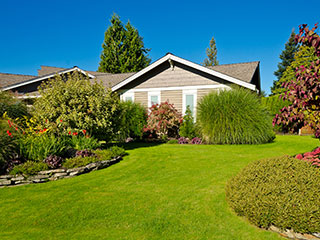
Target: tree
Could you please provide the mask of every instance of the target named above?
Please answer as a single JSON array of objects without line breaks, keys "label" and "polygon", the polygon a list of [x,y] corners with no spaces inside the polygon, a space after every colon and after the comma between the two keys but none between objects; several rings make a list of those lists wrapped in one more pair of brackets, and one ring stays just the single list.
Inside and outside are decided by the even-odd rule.
[{"label": "tree", "polygon": [[292,123],[303,126],[309,125],[315,132],[316,137],[320,138],[320,37],[316,32],[317,24],[310,31],[306,24],[300,26],[299,34],[295,36],[296,42],[313,49],[313,56],[314,58],[308,67],[302,65],[297,68],[295,74],[296,78],[289,82],[284,82],[283,87],[289,90],[283,95],[283,99],[288,100],[292,103],[288,106],[281,109],[281,114],[277,114],[273,121],[273,124],[283,124],[288,125]]},{"label": "tree", "polygon": [[145,48],[142,37],[139,34],[137,30],[128,22],[125,27],[120,19],[119,15],[114,14],[110,21],[111,25],[110,25],[105,33],[105,38],[102,46],[103,48],[101,55],[101,62],[100,60],[98,71],[101,72],[117,73],[134,72],[139,71],[149,65],[150,60],[147,56],[147,52],[151,50]]},{"label": "tree", "polygon": [[205,59],[203,65],[206,66],[214,66],[219,65],[219,63],[217,59],[217,52],[216,43],[214,37],[212,37],[211,41],[210,39],[210,44],[209,48],[206,49],[206,53],[208,57],[208,58]]},{"label": "tree", "polygon": [[288,89],[284,88],[284,84],[289,82],[295,79],[296,77],[296,69],[303,65],[304,66],[308,68],[315,59],[316,61],[316,57],[314,53],[314,49],[313,47],[305,46],[300,46],[299,50],[295,53],[294,59],[291,63],[286,69],[283,73],[281,78],[276,82],[276,88],[273,89],[273,95],[276,95],[285,93]]},{"label": "tree", "polygon": [[274,72],[274,74],[277,78],[278,79],[273,82],[273,86],[271,88],[272,95],[278,93],[277,89],[282,88],[282,87],[280,83],[279,82],[283,75],[285,71],[290,65],[294,60],[294,56],[297,51],[298,51],[299,47],[298,43],[295,42],[295,34],[293,30],[288,41],[285,45],[285,48],[280,55],[280,59],[282,60],[278,65],[278,70]]}]

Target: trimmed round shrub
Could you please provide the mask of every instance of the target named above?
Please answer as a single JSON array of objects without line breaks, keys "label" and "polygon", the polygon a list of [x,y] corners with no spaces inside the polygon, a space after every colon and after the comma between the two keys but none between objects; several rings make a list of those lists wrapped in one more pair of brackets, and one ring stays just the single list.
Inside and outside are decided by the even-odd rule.
[{"label": "trimmed round shrub", "polygon": [[235,88],[231,90],[223,90],[219,92],[212,92],[205,96],[199,101],[197,109],[197,121],[200,132],[204,141],[213,144],[257,144],[271,142],[275,137],[272,127],[272,120],[266,109],[261,104],[259,97],[254,93],[248,90],[240,88]]},{"label": "trimmed round shrub", "polygon": [[253,162],[243,169],[239,174],[228,181],[226,188],[226,195],[228,203],[238,215],[246,217],[251,222],[257,226],[267,228],[271,225],[284,229],[292,229],[296,232],[305,233],[309,233],[320,232],[320,170],[309,163],[289,156],[285,156],[271,159],[266,159]]}]

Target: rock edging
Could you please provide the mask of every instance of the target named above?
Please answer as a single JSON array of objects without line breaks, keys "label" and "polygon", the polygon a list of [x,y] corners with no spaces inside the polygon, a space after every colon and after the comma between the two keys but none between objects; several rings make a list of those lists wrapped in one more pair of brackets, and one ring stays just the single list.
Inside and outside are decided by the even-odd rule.
[{"label": "rock edging", "polygon": [[99,161],[92,163],[86,165],[86,166],[70,169],[63,169],[65,168],[42,171],[41,171],[36,175],[32,176],[16,175],[4,175],[0,176],[0,188],[7,187],[30,184],[33,183],[41,183],[58,180],[60,179],[69,178],[101,169],[106,168],[114,164],[119,162],[123,158],[120,156],[117,157],[110,160]]},{"label": "rock edging", "polygon": [[289,229],[283,230],[282,230],[277,227],[272,225],[272,226],[269,227],[268,230],[279,233],[282,236],[290,239],[307,240],[320,240],[320,233],[305,234],[297,233]]}]

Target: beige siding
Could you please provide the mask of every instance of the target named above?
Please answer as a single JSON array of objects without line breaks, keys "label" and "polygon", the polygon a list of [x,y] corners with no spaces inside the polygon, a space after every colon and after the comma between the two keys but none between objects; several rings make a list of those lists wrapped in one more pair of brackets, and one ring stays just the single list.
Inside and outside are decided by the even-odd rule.
[{"label": "beige siding", "polygon": [[161,91],[161,102],[170,101],[168,102],[174,104],[174,107],[180,112],[182,112],[182,98],[183,100],[182,94],[182,90],[170,90],[166,91]]},{"label": "beige siding", "polygon": [[198,101],[204,96],[213,91],[217,92],[219,90],[215,89],[198,89],[197,92],[197,101]]},{"label": "beige siding", "polygon": [[147,108],[148,106],[148,93],[146,92],[135,92],[134,95],[134,102],[136,102],[140,103],[145,107]]}]

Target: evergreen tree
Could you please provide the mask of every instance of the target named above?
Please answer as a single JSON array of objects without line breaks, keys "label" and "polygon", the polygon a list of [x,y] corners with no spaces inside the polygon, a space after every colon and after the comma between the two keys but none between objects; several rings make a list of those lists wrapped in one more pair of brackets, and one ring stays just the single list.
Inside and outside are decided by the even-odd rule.
[{"label": "evergreen tree", "polygon": [[274,74],[277,78],[278,79],[274,81],[272,86],[271,89],[272,94],[275,94],[279,91],[276,89],[281,88],[281,84],[279,84],[279,82],[283,75],[286,70],[294,60],[294,56],[297,51],[298,51],[299,47],[299,46],[295,41],[295,34],[293,30],[288,41],[285,45],[285,48],[280,55],[280,59],[283,60],[279,63],[278,64],[278,70],[274,72]]},{"label": "evergreen tree", "polygon": [[101,54],[101,62],[100,60],[98,71],[101,72],[117,73],[134,72],[138,71],[144,68],[149,65],[150,61],[146,54],[149,50],[144,47],[143,39],[140,36],[137,30],[128,22],[125,27],[120,19],[119,15],[114,14],[110,21],[111,24],[105,33],[105,37],[104,42],[102,46],[103,50]]},{"label": "evergreen tree", "polygon": [[219,63],[217,59],[217,52],[216,43],[214,38],[213,36],[211,40],[210,41],[210,45],[208,49],[207,47],[206,53],[208,57],[208,58],[205,59],[203,65],[206,66],[214,66],[219,65]]}]

